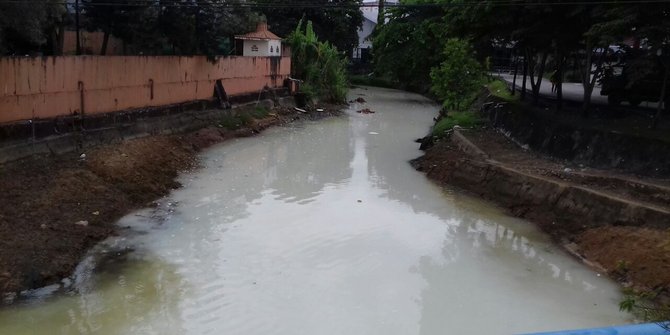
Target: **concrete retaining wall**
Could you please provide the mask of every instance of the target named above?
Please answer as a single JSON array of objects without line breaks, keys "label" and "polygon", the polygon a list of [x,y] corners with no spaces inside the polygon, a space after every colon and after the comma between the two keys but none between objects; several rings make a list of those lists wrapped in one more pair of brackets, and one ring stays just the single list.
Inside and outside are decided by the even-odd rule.
[{"label": "concrete retaining wall", "polygon": [[46,119],[69,115],[98,114],[129,109],[169,105],[198,100],[207,100],[212,98],[216,81],[221,80],[227,94],[232,96],[258,92],[266,85],[273,88],[282,86],[283,80],[289,76],[291,65],[290,57],[231,57],[219,58],[214,62],[210,62],[203,56],[184,57],[176,56],[61,56],[63,57],[0,58],[0,124],[27,120]]}]

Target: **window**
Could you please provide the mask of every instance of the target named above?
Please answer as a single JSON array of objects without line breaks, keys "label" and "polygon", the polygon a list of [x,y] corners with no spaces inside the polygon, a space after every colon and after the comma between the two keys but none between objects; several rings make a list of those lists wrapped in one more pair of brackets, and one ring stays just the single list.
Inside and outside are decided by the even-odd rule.
[{"label": "window", "polygon": [[258,52],[258,46],[256,45],[252,45],[251,50],[253,52]]}]

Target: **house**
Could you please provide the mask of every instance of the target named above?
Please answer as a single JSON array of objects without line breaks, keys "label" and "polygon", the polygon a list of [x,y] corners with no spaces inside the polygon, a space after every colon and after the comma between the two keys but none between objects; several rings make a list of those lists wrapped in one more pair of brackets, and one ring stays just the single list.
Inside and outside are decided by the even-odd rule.
[{"label": "house", "polygon": [[267,22],[260,22],[257,26],[256,31],[242,35],[236,36],[236,47],[239,55],[241,50],[241,56],[256,57],[266,57],[273,56],[280,57],[282,54],[282,39],[268,30]]},{"label": "house", "polygon": [[[365,0],[360,8],[364,17],[362,26],[359,30],[358,34],[359,42],[357,47],[353,51],[353,59],[366,64],[371,56],[372,43],[371,36],[377,24],[378,18],[378,6],[374,5],[379,3],[379,1],[373,0]],[[384,4],[397,4],[399,0],[386,0]]]}]

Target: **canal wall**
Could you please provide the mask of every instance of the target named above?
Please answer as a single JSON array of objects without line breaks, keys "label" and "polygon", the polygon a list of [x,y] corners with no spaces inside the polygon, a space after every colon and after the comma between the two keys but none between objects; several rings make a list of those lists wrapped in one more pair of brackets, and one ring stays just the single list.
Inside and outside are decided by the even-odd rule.
[{"label": "canal wall", "polygon": [[551,235],[568,251],[599,272],[605,272],[626,286],[644,291],[651,290],[658,293],[658,299],[670,299],[670,255],[667,251],[669,240],[667,230],[670,224],[670,208],[668,204],[670,190],[667,186],[605,173],[574,171],[524,152],[522,148],[516,148],[517,152],[501,150],[497,143],[506,141],[505,137],[492,130],[465,131],[456,129],[450,137],[440,141],[426,151],[425,155],[412,162],[415,167],[437,182],[460,188],[492,201],[508,209],[511,214],[531,221]]},{"label": "canal wall", "polygon": [[291,73],[291,57],[221,57],[211,61],[202,56],[66,56],[33,58],[0,58],[0,133],[0,163],[40,153],[60,153],[83,150],[88,147],[112,141],[161,133],[171,133],[196,129],[232,113],[224,109],[234,104],[271,100],[275,103],[289,92],[282,85]]},{"label": "canal wall", "polygon": [[136,108],[161,106],[200,100],[212,100],[217,80],[221,81],[228,95],[233,96],[258,92],[266,86],[273,88],[283,86],[283,80],[289,77],[291,66],[290,57],[222,57],[212,61],[203,56],[62,56],[58,57],[18,57],[0,58],[0,124],[21,121],[52,118],[70,115],[99,114]]},{"label": "canal wall", "polygon": [[118,219],[136,209],[157,205],[153,202],[181,185],[175,179],[180,172],[197,168],[198,164],[197,152],[214,144],[234,138],[252,136],[270,127],[284,124],[298,120],[317,119],[339,114],[339,106],[323,106],[324,112],[304,112],[294,109],[290,99],[283,104],[279,98],[280,106],[267,109],[266,117],[258,118],[256,104],[239,106],[232,112],[252,116],[235,130],[216,122],[227,111],[215,110],[202,112],[192,111],[174,115],[175,124],[182,123],[179,135],[152,135],[86,148],[84,157],[75,152],[56,155],[38,155],[31,159],[18,160],[0,165],[0,237],[0,306],[20,300],[24,291],[54,284],[60,289],[68,290],[73,281],[61,279],[69,278],[88,250],[100,241],[124,231],[117,223]]},{"label": "canal wall", "polygon": [[[670,213],[665,209],[620,198],[582,186],[518,170],[511,166],[499,162],[492,158],[482,149],[473,144],[462,131],[455,130],[450,140],[465,155],[449,161],[449,168],[432,169],[427,167],[428,175],[477,193],[489,199],[493,199],[511,209],[518,215],[526,217],[543,217],[541,224],[548,225],[547,230],[564,230],[573,231],[607,225],[641,226],[664,229],[670,224]],[[559,223],[559,227],[550,227]]]}]

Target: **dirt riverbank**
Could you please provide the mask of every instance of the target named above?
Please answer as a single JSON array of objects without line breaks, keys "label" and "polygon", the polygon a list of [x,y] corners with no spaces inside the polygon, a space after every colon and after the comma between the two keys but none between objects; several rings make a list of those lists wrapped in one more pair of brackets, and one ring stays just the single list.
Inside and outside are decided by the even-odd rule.
[{"label": "dirt riverbank", "polygon": [[427,150],[425,155],[413,162],[415,167],[437,182],[461,188],[504,206],[514,215],[538,224],[568,250],[596,269],[607,273],[627,287],[656,292],[665,300],[670,294],[670,193],[667,180],[634,177],[613,172],[593,169],[552,159],[522,148],[491,128],[472,131],[458,131]]},{"label": "dirt riverbank", "polygon": [[174,180],[181,171],[197,168],[197,152],[213,144],[237,137],[251,136],[269,127],[303,119],[314,119],[338,114],[341,106],[327,106],[323,112],[301,113],[291,108],[276,108],[266,117],[249,121],[249,125],[235,130],[228,130],[220,125],[214,125],[188,134],[151,136],[93,148],[83,154],[67,154],[55,156],[38,156],[0,165],[0,287],[0,301],[10,302],[22,291],[56,283],[69,276],[87,251],[98,242],[119,231],[115,223],[120,217],[135,209],[153,205],[152,201],[181,186]]}]

